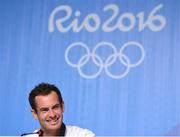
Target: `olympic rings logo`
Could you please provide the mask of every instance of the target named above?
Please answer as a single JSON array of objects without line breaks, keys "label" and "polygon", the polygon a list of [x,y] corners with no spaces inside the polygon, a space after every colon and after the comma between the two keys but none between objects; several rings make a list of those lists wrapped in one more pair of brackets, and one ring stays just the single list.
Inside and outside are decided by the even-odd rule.
[{"label": "olympic rings logo", "polygon": [[[126,76],[130,70],[130,69],[139,65],[143,62],[145,55],[145,51],[143,47],[140,43],[134,41],[130,41],[122,45],[118,52],[117,48],[112,43],[108,42],[100,42],[93,48],[92,53],[86,44],[81,42],[77,42],[73,43],[66,49],[65,54],[65,59],[68,64],[72,67],[77,68],[77,69],[79,73],[82,77],[87,79],[91,79],[95,78],[100,75],[103,70],[104,69],[107,75],[111,78],[116,79],[120,79]],[[137,48],[139,48],[141,55],[137,62],[133,63],[132,62],[128,56],[128,55],[125,54],[124,50],[130,46],[134,46]],[[86,53],[85,55],[81,56],[81,58],[75,63],[72,62],[69,57],[70,56],[70,52],[73,48],[77,48],[77,47],[85,49]],[[91,58],[93,62],[98,68],[97,72],[96,72],[93,74],[89,75],[82,71],[82,68]],[[106,46],[112,49],[113,53],[114,54],[109,55],[105,61],[103,61],[101,57],[97,54],[97,50],[103,46]],[[126,69],[120,74],[112,74],[112,73],[109,69],[117,60],[118,59],[121,63],[122,65],[126,67]]]}]

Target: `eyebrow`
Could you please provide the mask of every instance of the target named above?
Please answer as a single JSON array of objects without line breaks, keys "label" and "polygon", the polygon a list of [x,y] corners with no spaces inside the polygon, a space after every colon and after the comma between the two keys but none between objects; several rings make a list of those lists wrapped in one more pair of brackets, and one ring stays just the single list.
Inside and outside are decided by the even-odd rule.
[{"label": "eyebrow", "polygon": [[[48,110],[50,108],[46,107],[42,107],[41,109],[40,107],[40,111]],[[51,107],[53,108],[62,106],[58,103],[54,105]]]},{"label": "eyebrow", "polygon": [[52,106],[52,108],[62,106],[59,104],[54,104],[56,105]]}]

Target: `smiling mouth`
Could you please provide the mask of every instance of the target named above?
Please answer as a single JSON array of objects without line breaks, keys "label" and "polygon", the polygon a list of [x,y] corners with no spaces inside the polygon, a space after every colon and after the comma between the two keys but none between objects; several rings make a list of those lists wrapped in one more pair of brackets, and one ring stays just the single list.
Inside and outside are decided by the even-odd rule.
[{"label": "smiling mouth", "polygon": [[48,120],[48,123],[51,125],[55,125],[59,122],[59,118],[57,118],[53,120]]}]

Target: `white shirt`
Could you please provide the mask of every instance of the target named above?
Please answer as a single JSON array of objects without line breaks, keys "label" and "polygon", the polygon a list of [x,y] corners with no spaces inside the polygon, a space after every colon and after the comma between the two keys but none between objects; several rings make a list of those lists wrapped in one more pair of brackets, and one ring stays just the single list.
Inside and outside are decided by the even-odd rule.
[{"label": "white shirt", "polygon": [[[91,131],[87,129],[85,129],[75,126],[66,125],[66,128],[65,137],[95,137],[95,134]],[[26,137],[39,137],[39,134],[37,132],[40,130],[36,130],[31,134],[23,135]]]},{"label": "white shirt", "polygon": [[65,136],[68,137],[72,137],[70,136],[75,137],[95,137],[95,134],[91,131],[87,129],[85,129],[75,126],[71,126],[67,125],[66,127],[66,131]]}]

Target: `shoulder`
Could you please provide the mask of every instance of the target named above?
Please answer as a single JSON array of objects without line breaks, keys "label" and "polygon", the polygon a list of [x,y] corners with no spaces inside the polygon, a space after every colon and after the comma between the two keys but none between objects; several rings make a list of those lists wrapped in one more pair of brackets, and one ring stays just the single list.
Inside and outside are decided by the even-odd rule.
[{"label": "shoulder", "polygon": [[29,137],[39,137],[39,134],[37,133],[25,133],[20,136]]},{"label": "shoulder", "polygon": [[20,136],[29,137],[39,137],[39,132],[38,134],[39,129],[36,130],[32,133],[25,133]]},{"label": "shoulder", "polygon": [[66,136],[76,136],[80,137],[78,136],[85,137],[95,137],[95,134],[91,131],[88,129],[81,128],[77,126],[74,126],[66,125]]}]

